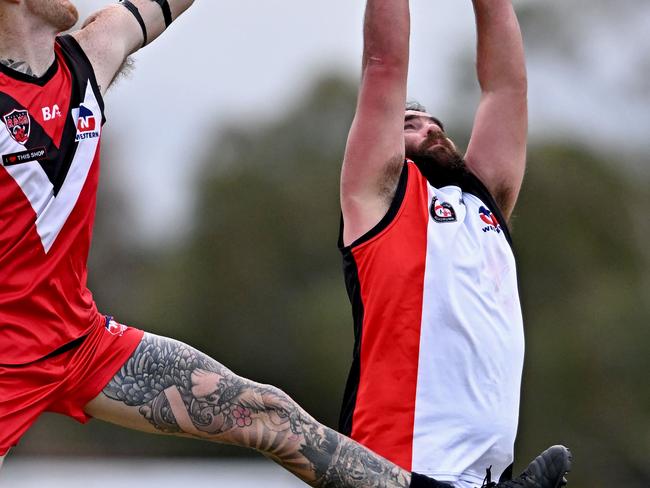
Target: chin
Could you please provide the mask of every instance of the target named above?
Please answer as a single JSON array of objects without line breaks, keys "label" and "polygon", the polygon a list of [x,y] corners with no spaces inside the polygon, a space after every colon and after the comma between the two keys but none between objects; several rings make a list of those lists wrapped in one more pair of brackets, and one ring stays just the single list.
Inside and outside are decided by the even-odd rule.
[{"label": "chin", "polygon": [[28,10],[37,18],[47,25],[51,26],[56,30],[60,32],[67,30],[73,27],[79,19],[79,15],[77,10],[73,3],[68,0],[24,0]]},{"label": "chin", "polygon": [[78,22],[79,18],[79,14],[77,9],[71,2],[66,2],[65,7],[67,11],[67,19],[62,19],[61,24],[66,24],[59,26],[64,30],[69,30]]},{"label": "chin", "polygon": [[48,20],[51,25],[61,32],[71,29],[79,21],[79,14],[77,8],[69,1],[65,0],[54,4],[49,4],[49,9],[47,6],[43,7],[41,15]]},{"label": "chin", "polygon": [[443,168],[454,168],[465,165],[460,154],[450,148],[443,146],[434,146],[436,147],[421,151],[417,151],[412,154],[408,155],[409,158],[423,162]]}]

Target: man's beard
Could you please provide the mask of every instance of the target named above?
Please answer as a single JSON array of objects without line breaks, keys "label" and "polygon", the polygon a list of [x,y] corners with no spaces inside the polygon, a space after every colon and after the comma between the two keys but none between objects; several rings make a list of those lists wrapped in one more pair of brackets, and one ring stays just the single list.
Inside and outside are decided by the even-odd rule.
[{"label": "man's beard", "polygon": [[418,147],[408,152],[405,156],[417,162],[421,165],[431,166],[441,170],[454,170],[465,169],[465,163],[461,155],[452,145],[448,140],[437,138],[438,143],[432,146],[432,141],[428,140]]},{"label": "man's beard", "polygon": [[59,0],[28,0],[27,3],[28,8],[32,13],[45,21],[50,25],[56,28],[57,31],[62,32],[72,28],[76,23],[79,17],[76,7],[70,2],[63,2]]}]

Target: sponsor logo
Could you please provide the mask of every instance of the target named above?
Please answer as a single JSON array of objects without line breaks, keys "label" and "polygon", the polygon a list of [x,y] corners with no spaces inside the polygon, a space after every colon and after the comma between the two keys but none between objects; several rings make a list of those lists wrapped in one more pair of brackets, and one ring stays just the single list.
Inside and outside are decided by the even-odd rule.
[{"label": "sponsor logo", "polygon": [[111,319],[106,326],[107,331],[111,334],[115,336],[123,336],[124,332],[129,328],[127,326],[119,323]]},{"label": "sponsor logo", "polygon": [[453,222],[457,221],[456,213],[452,205],[447,202],[443,202],[439,201],[437,197],[434,197],[431,204],[430,209],[430,213],[434,221],[441,223],[449,222]]},{"label": "sponsor logo", "polygon": [[99,135],[97,119],[91,110],[86,107],[82,104],[77,109],[73,109],[72,112],[73,118],[77,120],[76,126],[77,128],[76,141],[95,138],[99,137]]},{"label": "sponsor logo", "polygon": [[483,206],[481,206],[479,210],[479,215],[481,219],[484,223],[488,224],[487,227],[483,227],[482,230],[484,232],[488,232],[492,231],[497,233],[501,233],[501,227],[496,217],[490,210]]},{"label": "sponsor logo", "polygon": [[61,112],[59,106],[56,104],[51,107],[47,106],[46,107],[42,107],[42,112],[43,120],[45,121],[49,121],[61,117]]},{"label": "sponsor logo", "polygon": [[3,116],[4,123],[12,138],[21,145],[25,145],[29,138],[31,125],[29,113],[25,110],[15,109]]},{"label": "sponsor logo", "polygon": [[36,148],[20,152],[2,155],[2,161],[4,166],[7,166],[45,159],[47,158],[47,150],[43,147]]}]

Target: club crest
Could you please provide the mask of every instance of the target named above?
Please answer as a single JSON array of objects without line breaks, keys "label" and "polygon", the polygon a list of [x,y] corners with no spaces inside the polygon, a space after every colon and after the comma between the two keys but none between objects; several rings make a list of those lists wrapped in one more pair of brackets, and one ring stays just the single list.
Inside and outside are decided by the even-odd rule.
[{"label": "club crest", "polygon": [[29,112],[26,110],[15,109],[4,115],[3,118],[4,123],[12,138],[21,145],[25,145],[29,139],[31,126]]},{"label": "club crest", "polygon": [[430,209],[430,213],[434,221],[441,223],[449,222],[453,222],[457,221],[456,213],[452,205],[447,202],[442,202],[435,196],[432,201]]}]

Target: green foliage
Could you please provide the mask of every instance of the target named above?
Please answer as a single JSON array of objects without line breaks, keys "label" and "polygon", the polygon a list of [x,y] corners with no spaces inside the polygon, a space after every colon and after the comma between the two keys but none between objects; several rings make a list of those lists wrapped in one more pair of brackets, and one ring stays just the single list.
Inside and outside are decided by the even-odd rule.
[{"label": "green foliage", "polygon": [[650,240],[647,212],[650,196],[647,185],[630,181],[612,165],[578,147],[547,145],[531,149],[527,176],[513,224],[518,260],[528,346],[525,371],[520,450],[530,456],[544,444],[562,440],[575,449],[577,460],[572,486],[605,487],[613,477],[621,487],[649,486],[650,474],[644,454],[650,449],[649,398],[647,348],[649,342],[650,294],[650,261],[646,243]]},{"label": "green foliage", "polygon": [[[162,268],[157,281],[167,282],[174,305],[171,312],[161,310],[155,322],[165,330],[174,331],[183,322],[182,338],[198,345],[241,374],[280,385],[306,404],[311,403],[315,414],[332,422],[334,409],[325,408],[321,398],[329,398],[333,405],[339,404],[346,363],[351,347],[341,336],[349,333],[348,311],[340,274],[340,259],[336,246],[338,219],[338,175],[344,139],[354,106],[354,91],[338,80],[324,80],[305,103],[296,107],[281,121],[263,127],[251,118],[248,126],[234,129],[222,140],[216,141],[199,184],[199,198],[195,232],[177,259],[172,274]],[[309,369],[326,365],[329,373],[314,383]],[[337,356],[346,359],[337,363]],[[332,363],[340,365],[330,370]]]}]

